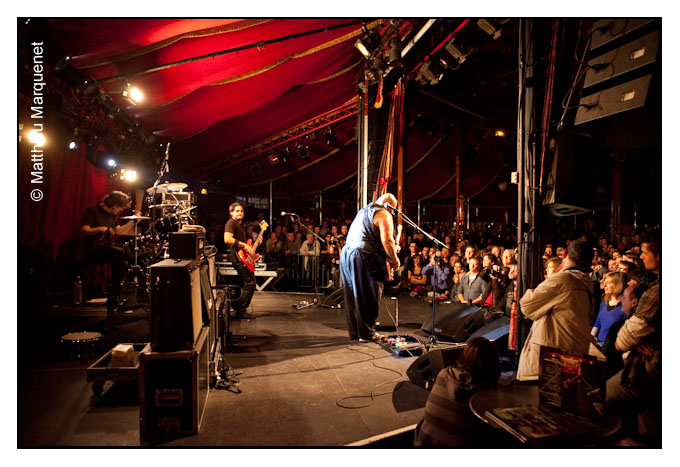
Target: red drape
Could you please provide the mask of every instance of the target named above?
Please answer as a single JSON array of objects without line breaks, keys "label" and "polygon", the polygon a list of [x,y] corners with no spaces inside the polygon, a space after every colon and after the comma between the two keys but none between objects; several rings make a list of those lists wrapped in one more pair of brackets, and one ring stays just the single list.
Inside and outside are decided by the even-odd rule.
[{"label": "red drape", "polygon": [[[46,149],[43,156],[43,184],[31,183],[31,172],[35,169],[30,152],[31,148],[25,141],[20,144],[18,170],[18,242],[42,251],[55,260],[64,243],[79,229],[83,213],[87,207],[101,202],[109,187],[106,170],[97,168],[86,160],[86,150],[84,144],[74,151],[52,152]],[[43,196],[41,201],[32,201],[31,192],[36,189],[42,190]]]}]

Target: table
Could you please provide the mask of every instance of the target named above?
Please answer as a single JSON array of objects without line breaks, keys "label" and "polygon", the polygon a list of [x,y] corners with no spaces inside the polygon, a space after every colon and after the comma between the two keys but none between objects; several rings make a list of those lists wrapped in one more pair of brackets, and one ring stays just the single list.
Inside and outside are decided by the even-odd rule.
[{"label": "table", "polygon": [[[260,269],[256,269],[254,273],[256,278],[256,287],[257,291],[261,291],[268,286],[271,281],[278,276],[277,271]],[[231,267],[222,266],[218,266],[218,271],[220,275],[225,276],[234,276],[239,275],[235,268]],[[261,284],[257,284],[257,277],[266,277],[265,281]]]},{"label": "table", "polygon": [[500,425],[486,413],[496,408],[507,408],[524,406],[538,408],[538,386],[534,384],[528,384],[515,382],[509,385],[483,389],[473,395],[469,402],[470,409],[479,419],[496,428],[509,433],[526,445],[531,446],[544,447],[596,445],[604,443],[611,438],[620,430],[622,423],[619,415],[611,412],[606,413],[601,423],[594,423],[595,427],[592,432],[567,438],[561,437],[557,438],[523,439],[504,426]]}]

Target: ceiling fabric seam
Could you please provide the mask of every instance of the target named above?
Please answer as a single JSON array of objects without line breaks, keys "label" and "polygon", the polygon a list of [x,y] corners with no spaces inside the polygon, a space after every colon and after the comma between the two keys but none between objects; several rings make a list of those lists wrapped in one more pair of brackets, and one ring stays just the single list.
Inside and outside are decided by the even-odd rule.
[{"label": "ceiling fabric seam", "polygon": [[107,57],[81,65],[77,68],[84,69],[95,68],[99,66],[109,65],[128,60],[162,49],[184,39],[200,38],[227,33],[236,32],[271,21],[271,19],[253,19],[240,23],[233,23],[228,25],[183,33],[164,40],[123,53]]},{"label": "ceiling fabric seam", "polygon": [[[160,104],[153,108],[145,109],[145,112],[152,112],[158,109],[174,103],[203,88],[209,86],[218,86],[228,84],[255,76],[266,72],[292,59],[298,59],[340,44],[360,35],[362,31],[361,27],[359,29],[333,40],[315,47],[306,51],[295,53],[266,66],[246,73],[222,80],[206,84],[189,92],[164,103]],[[373,22],[377,23],[378,21]]]}]

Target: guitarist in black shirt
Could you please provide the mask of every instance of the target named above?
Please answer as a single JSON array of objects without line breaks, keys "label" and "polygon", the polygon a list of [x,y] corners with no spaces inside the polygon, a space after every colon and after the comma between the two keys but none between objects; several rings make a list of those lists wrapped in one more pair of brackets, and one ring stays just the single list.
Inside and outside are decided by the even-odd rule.
[{"label": "guitarist in black shirt", "polygon": [[234,313],[236,319],[253,319],[257,316],[246,312],[254,293],[256,284],[254,271],[249,270],[239,258],[238,251],[244,248],[249,257],[255,255],[254,249],[247,243],[246,232],[242,225],[242,221],[244,217],[244,208],[238,202],[234,202],[229,207],[229,212],[231,219],[225,224],[224,239],[227,249],[227,257],[237,271],[242,283],[242,292],[234,304]]}]

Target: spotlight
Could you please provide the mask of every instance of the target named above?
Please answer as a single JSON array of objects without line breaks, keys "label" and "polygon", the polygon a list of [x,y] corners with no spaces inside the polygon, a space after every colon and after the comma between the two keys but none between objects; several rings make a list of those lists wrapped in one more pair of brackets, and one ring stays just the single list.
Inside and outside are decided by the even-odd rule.
[{"label": "spotlight", "polygon": [[501,36],[502,31],[499,27],[494,21],[485,19],[479,19],[476,24],[484,31],[488,34],[492,36],[494,40]]},{"label": "spotlight", "polygon": [[99,93],[99,89],[97,85],[95,83],[87,81],[86,79],[83,83],[82,90],[82,94],[86,97],[93,97]]},{"label": "spotlight", "polygon": [[206,195],[208,192],[206,188],[202,188],[200,192],[202,195]]},{"label": "spotlight", "polygon": [[139,103],[143,100],[144,96],[142,92],[139,88],[133,86],[128,81],[126,89],[122,91],[122,94],[131,104],[135,105]]},{"label": "spotlight", "polygon": [[109,159],[107,162],[108,167],[115,168],[117,165],[116,161],[113,159]]},{"label": "spotlight", "polygon": [[357,39],[356,43],[355,41],[355,46],[360,52],[364,57],[369,57],[370,53],[367,48],[360,39]]},{"label": "spotlight", "polygon": [[307,145],[298,145],[297,148],[297,154],[300,159],[307,159],[309,156],[309,150]]},{"label": "spotlight", "polygon": [[389,58],[389,64],[395,63],[401,61],[402,46],[399,38],[395,36],[395,37],[391,38],[389,44],[389,50],[388,54]]},{"label": "spotlight", "polygon": [[69,55],[65,55],[56,63],[54,67],[54,71],[58,73],[58,72],[62,71],[71,58]]},{"label": "spotlight", "polygon": [[331,130],[333,129],[328,128],[325,133],[325,138],[327,146],[328,145],[330,145],[335,142],[337,138],[336,134]]},{"label": "spotlight", "polygon": [[45,145],[45,141],[46,141],[44,134],[34,129],[32,129],[27,135],[29,142],[37,146],[41,147]]},{"label": "spotlight", "polygon": [[256,162],[250,167],[251,174],[253,177],[257,177],[261,175],[262,175],[262,169],[261,165],[257,162]]},{"label": "spotlight", "polygon": [[268,155],[270,163],[273,165],[277,164],[279,161],[279,156],[275,154],[272,152],[270,152],[269,157]]},{"label": "spotlight", "polygon": [[429,83],[431,85],[436,85],[443,78],[443,74],[439,73],[435,74],[434,69],[432,62],[428,61],[424,62],[420,68],[416,77],[416,81],[424,85]]},{"label": "spotlight", "polygon": [[494,134],[497,137],[503,137],[505,136],[505,132],[502,130],[496,130]]},{"label": "spotlight", "polygon": [[137,175],[136,171],[132,170],[126,170],[124,176],[125,180],[129,182],[135,181],[137,177]]},{"label": "spotlight", "polygon": [[445,47],[445,48],[453,58],[457,60],[461,64],[464,62],[469,54],[460,46],[456,45],[453,40],[450,40]]},{"label": "spotlight", "polygon": [[364,57],[368,58],[375,50],[380,44],[381,39],[380,34],[374,30],[372,31],[366,32],[366,34],[355,42],[355,46],[360,52]]},{"label": "spotlight", "polygon": [[290,153],[290,152],[287,146],[281,150],[281,151],[279,155],[280,159],[284,161],[289,157]]},{"label": "spotlight", "polygon": [[71,150],[73,150],[77,149],[78,145],[78,142],[75,140],[70,140],[68,144],[68,148]]}]

